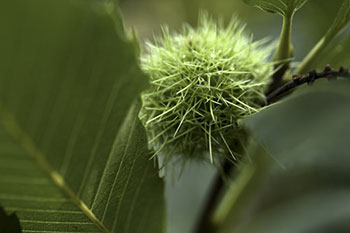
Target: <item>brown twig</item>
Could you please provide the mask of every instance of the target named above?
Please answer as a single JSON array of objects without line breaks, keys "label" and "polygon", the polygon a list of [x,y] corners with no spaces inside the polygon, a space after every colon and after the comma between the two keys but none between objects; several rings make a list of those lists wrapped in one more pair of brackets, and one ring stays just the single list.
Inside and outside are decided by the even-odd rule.
[{"label": "brown twig", "polygon": [[311,84],[316,80],[322,78],[326,78],[330,79],[338,77],[350,78],[350,70],[343,67],[339,67],[341,68],[337,71],[332,69],[328,64],[325,69],[321,72],[317,72],[314,70],[305,75],[299,75],[297,74],[293,75],[293,80],[283,85],[270,93],[266,98],[266,105],[268,105],[276,101],[282,96],[288,92],[296,87],[301,85],[305,83]]},{"label": "brown twig", "polygon": [[[223,170],[223,174],[218,174],[214,180],[213,184],[211,185],[211,189],[207,198],[203,209],[193,232],[196,233],[210,233],[214,232],[213,227],[210,222],[210,217],[214,211],[220,198],[220,194],[225,186],[224,176],[231,174],[234,167],[231,161],[225,160],[222,165]],[[342,67],[336,71],[332,69],[328,64],[323,72],[319,72],[313,71],[309,72],[309,74],[301,76],[302,75],[293,75],[293,81],[287,83],[281,86],[269,94],[266,99],[265,105],[268,105],[274,102],[294,88],[305,83],[312,84],[315,80],[326,77],[328,78],[343,77],[350,78],[350,70]]]}]

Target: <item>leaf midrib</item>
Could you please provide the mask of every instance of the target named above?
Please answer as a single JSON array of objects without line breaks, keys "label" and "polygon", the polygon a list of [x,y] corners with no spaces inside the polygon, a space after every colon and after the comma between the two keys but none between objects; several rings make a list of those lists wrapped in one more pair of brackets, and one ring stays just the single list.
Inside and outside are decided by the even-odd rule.
[{"label": "leaf midrib", "polygon": [[73,192],[69,186],[67,186],[62,177],[49,163],[39,148],[35,144],[32,140],[24,131],[17,122],[15,118],[7,109],[4,105],[0,103],[0,121],[10,136],[12,136],[15,140],[24,150],[38,165],[51,179],[58,188],[64,192],[73,202],[91,221],[94,224],[104,233],[111,233],[104,225],[95,215],[81,199]]}]

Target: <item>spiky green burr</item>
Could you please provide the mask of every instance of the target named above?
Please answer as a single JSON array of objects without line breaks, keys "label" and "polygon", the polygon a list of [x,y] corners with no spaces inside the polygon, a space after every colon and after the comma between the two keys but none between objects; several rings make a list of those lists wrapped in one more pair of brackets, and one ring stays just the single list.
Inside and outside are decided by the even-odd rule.
[{"label": "spiky green burr", "polygon": [[201,158],[208,153],[212,163],[215,156],[228,155],[235,156],[235,143],[242,137],[242,133],[237,124],[237,120],[259,111],[259,108],[264,100],[264,91],[272,71],[272,64],[266,61],[271,52],[271,47],[263,47],[264,41],[253,42],[251,36],[244,32],[244,26],[237,18],[233,18],[226,28],[221,22],[217,23],[205,14],[202,14],[199,19],[199,23],[196,29],[188,25],[184,26],[181,33],[172,35],[167,28],[163,28],[162,36],[155,38],[155,44],[147,43],[148,52],[141,59],[142,68],[149,76],[151,85],[147,91],[142,94],[142,106],[139,116],[145,126],[149,142],[155,151],[164,154],[167,160],[173,155],[182,155],[187,158]]}]

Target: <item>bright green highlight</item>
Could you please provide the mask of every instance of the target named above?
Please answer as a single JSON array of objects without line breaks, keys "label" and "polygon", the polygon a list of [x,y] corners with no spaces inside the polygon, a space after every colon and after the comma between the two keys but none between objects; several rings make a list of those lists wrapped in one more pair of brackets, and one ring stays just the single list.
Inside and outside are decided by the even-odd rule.
[{"label": "bright green highlight", "polygon": [[222,21],[216,22],[205,14],[201,14],[197,30],[186,24],[183,28],[181,34],[171,35],[168,29],[164,27],[162,36],[155,38],[155,44],[147,43],[148,53],[142,57],[142,68],[149,75],[151,82],[150,88],[142,96],[143,105],[140,114],[140,118],[145,126],[150,144],[156,152],[162,151],[167,161],[173,154],[182,154],[186,157],[198,158],[209,152],[210,161],[213,162],[216,155],[228,155],[235,160],[237,143],[242,137],[242,133],[237,124],[238,119],[252,114],[258,111],[264,99],[264,90],[272,71],[272,63],[265,62],[271,51],[270,47],[263,47],[264,41],[252,42],[252,37],[244,31],[244,26],[235,16],[231,21],[228,26],[224,27]]}]

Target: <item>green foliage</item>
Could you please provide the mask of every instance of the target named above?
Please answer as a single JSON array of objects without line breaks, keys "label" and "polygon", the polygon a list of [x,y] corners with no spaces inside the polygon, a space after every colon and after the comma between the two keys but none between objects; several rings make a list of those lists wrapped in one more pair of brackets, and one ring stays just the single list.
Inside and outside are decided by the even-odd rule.
[{"label": "green foliage", "polygon": [[289,17],[292,15],[305,4],[308,0],[243,0],[245,3],[254,6],[271,13],[277,13],[285,17]]},{"label": "green foliage", "polygon": [[301,74],[307,72],[311,67],[311,66],[320,54],[327,46],[332,40],[343,28],[349,24],[350,20],[350,0],[345,0],[340,8],[338,13],[333,23],[327,32],[315,46],[304,59],[301,64],[296,71],[296,73]]},{"label": "green foliage", "polygon": [[139,69],[134,53],[134,46],[123,34],[116,21],[118,17],[113,20],[100,3],[84,1],[58,0],[7,0],[0,3],[0,167],[0,204],[8,213],[15,212],[19,217],[23,232],[144,232],[164,232],[164,208],[163,183],[158,177],[158,172],[149,159],[150,153],[147,149],[146,135],[142,126],[137,117],[139,105],[135,102],[141,90],[145,87],[147,79]]},{"label": "green foliage", "polygon": [[350,147],[349,141],[350,121],[350,85],[348,81],[339,81],[332,83],[315,83],[315,87],[306,87],[283,102],[274,105],[244,120],[244,124],[251,130],[256,141],[264,147],[250,150],[253,161],[242,167],[238,179],[233,184],[221,205],[221,212],[227,213],[225,217],[218,212],[217,221],[222,223],[220,232],[275,233],[312,232],[349,232],[350,226],[348,222],[350,197],[349,193],[350,159],[349,155]]},{"label": "green foliage", "polygon": [[180,153],[188,157],[199,154],[204,151],[209,151],[211,163],[213,160],[213,154],[221,155],[230,153],[234,158],[234,153],[237,149],[233,142],[243,137],[235,122],[239,119],[250,114],[257,112],[264,99],[264,90],[272,71],[272,65],[266,61],[271,49],[262,47],[262,41],[252,42],[248,35],[244,32],[244,28],[237,18],[233,18],[225,29],[221,23],[217,24],[205,14],[200,17],[198,28],[194,29],[186,24],[181,34],[171,35],[165,27],[162,37],[156,38],[156,45],[148,44],[149,53],[142,58],[142,68],[149,76],[151,80],[151,88],[142,95],[143,104],[140,115],[148,133],[149,143],[157,150],[163,150],[166,156]]},{"label": "green foliage", "polygon": [[[283,67],[288,73],[293,51],[290,38],[293,16],[308,0],[244,0],[247,4],[282,15],[284,20],[280,40],[272,63],[266,61],[272,49],[264,47],[264,41],[253,42],[236,17],[226,27],[206,17],[202,17],[197,29],[186,25],[180,34],[170,34],[169,29],[164,29],[163,35],[155,39],[155,45],[148,44],[149,53],[142,58],[142,66],[151,79],[150,89],[143,93],[141,117],[148,131],[148,138],[138,115],[141,105],[139,98],[141,91],[146,89],[148,79],[140,70],[137,57],[138,47],[135,37],[126,36],[116,1],[74,0],[2,0],[0,6],[0,232],[20,232],[18,218],[24,233],[39,232],[71,233],[76,232],[165,233],[165,198],[173,202],[167,207],[179,209],[179,215],[168,214],[171,225],[180,220],[181,230],[170,233],[187,233],[196,223],[197,213],[208,215],[206,232],[215,233],[255,233],[324,232],[341,233],[350,231],[349,216],[349,176],[350,87],[348,82],[315,83],[313,87],[306,87],[280,103],[261,109],[269,77],[279,73],[271,70]],[[208,193],[211,174],[216,168],[207,166],[196,170],[191,162],[187,164],[188,173],[180,171],[183,167],[173,169],[183,175],[186,182],[178,182],[178,177],[167,177],[166,194],[154,162],[148,159],[156,152],[148,148],[149,140],[154,149],[188,155],[198,152],[209,152],[200,154],[232,159],[237,154],[237,140],[244,137],[246,155],[235,167],[232,183]],[[323,64],[331,63],[348,66],[350,57],[346,52],[350,42],[348,31],[342,30],[349,24],[350,0],[343,0],[336,18],[325,35],[294,72],[304,73]],[[172,14],[180,19],[196,17],[198,1],[155,1],[158,11],[170,18],[161,4],[169,4],[182,10]],[[211,195],[219,197],[208,214],[197,208],[203,199]],[[270,33],[264,25],[259,23],[258,36]],[[252,135],[242,134],[242,125],[248,128]],[[129,0],[133,17],[138,14]],[[320,13],[327,21],[331,22],[329,14]],[[238,10],[238,3],[226,8]],[[312,14],[306,13],[308,20],[314,19]],[[299,33],[295,39],[306,38]],[[241,126],[237,120],[245,117]],[[210,7],[217,4],[208,0]],[[196,12],[187,10],[192,7]],[[341,36],[333,40],[342,31]]]}]

